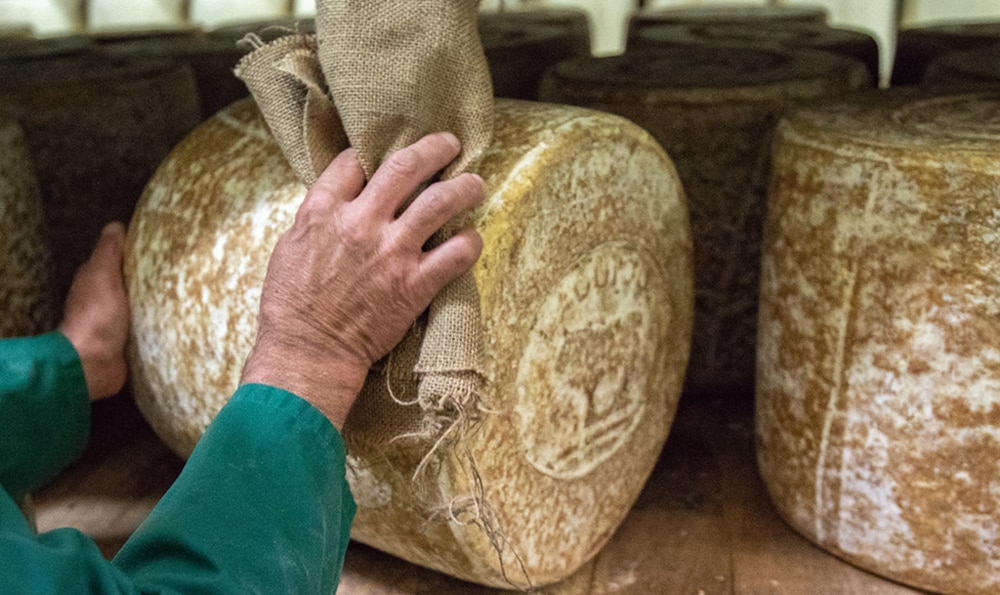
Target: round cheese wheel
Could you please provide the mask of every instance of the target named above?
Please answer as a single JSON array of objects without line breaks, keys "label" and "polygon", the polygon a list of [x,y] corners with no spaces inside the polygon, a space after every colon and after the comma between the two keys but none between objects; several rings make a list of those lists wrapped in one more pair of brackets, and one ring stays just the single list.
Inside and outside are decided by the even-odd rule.
[{"label": "round cheese wheel", "polygon": [[866,65],[872,81],[879,81],[879,51],[877,43],[871,35],[858,31],[830,27],[822,23],[798,22],[786,22],[776,20],[757,23],[731,24],[682,24],[647,27],[637,32],[629,42],[628,51],[660,48],[670,46],[697,43],[710,44],[731,43],[761,47],[771,47],[806,48],[830,52],[851,57]]},{"label": "round cheese wheel", "polygon": [[102,43],[101,50],[113,58],[127,61],[156,59],[174,61],[188,64],[195,78],[201,110],[201,118],[205,119],[232,103],[250,95],[246,85],[236,77],[233,71],[239,61],[248,53],[249,49],[240,47],[237,40],[217,36],[213,37],[202,34],[190,34]]},{"label": "round cheese wheel", "polygon": [[22,126],[36,168],[44,206],[50,245],[54,261],[56,304],[63,301],[78,266],[87,258],[104,224],[112,220],[128,221],[146,183],[162,159],[199,121],[197,92],[190,69],[185,65],[159,61],[118,61],[87,53],[30,60],[0,61],[0,110],[11,112]]},{"label": "round cheese wheel", "polygon": [[865,95],[851,101],[801,110],[781,125],[776,141],[770,201],[763,249],[756,413],[759,468],[778,511],[794,528],[825,549],[873,572],[938,593],[998,593],[1000,503],[993,487],[1000,484],[997,414],[1000,410],[1000,258],[1000,209],[1000,93],[945,96],[892,93]]},{"label": "round cheese wheel", "polygon": [[[484,413],[476,428],[444,446],[436,473],[416,486],[411,477],[431,445],[396,439],[421,419],[419,407],[400,404],[383,390],[377,397],[359,399],[344,428],[351,488],[359,507],[351,537],[411,561],[468,580],[500,587],[539,585],[564,579],[595,555],[623,520],[655,464],[673,418],[687,360],[692,316],[691,239],[680,182],[667,156],[647,133],[618,117],[576,108],[497,100],[494,141],[475,170],[485,179],[489,197],[473,218],[486,246],[474,272],[481,298],[488,380],[483,397]],[[240,102],[206,122],[177,147],[148,186],[130,227],[125,267],[133,315],[132,367],[137,402],[155,430],[179,453],[186,456],[238,383],[243,363],[255,337],[259,296],[270,252],[306,195],[252,102]],[[454,503],[471,502],[470,493],[489,507],[483,531]],[[416,391],[412,373],[392,379],[396,397]],[[373,372],[369,382],[384,388],[387,379]],[[427,502],[451,503],[450,515]],[[478,475],[469,474],[470,456]]]},{"label": "round cheese wheel", "polygon": [[73,35],[69,36],[18,40],[11,41],[4,39],[0,39],[0,61],[29,60],[85,53],[94,47],[94,41],[85,35]]},{"label": "round cheese wheel", "polygon": [[0,116],[0,252],[3,256],[0,260],[0,337],[30,336],[51,330],[55,322],[56,311],[49,284],[51,278],[50,257],[45,239],[42,204],[34,168],[20,126],[12,119]]},{"label": "round cheese wheel", "polygon": [[565,32],[566,36],[567,54],[576,57],[591,55],[591,30],[590,19],[587,12],[582,9],[563,7],[565,8],[507,9],[500,12],[480,12],[479,17],[480,23],[485,24],[492,22],[506,23],[510,25],[525,24],[531,24],[557,28]]},{"label": "round cheese wheel", "polygon": [[478,29],[490,71],[494,97],[530,100],[538,100],[540,82],[546,69],[559,61],[590,54],[588,48],[585,54],[576,53],[582,49],[565,27],[537,23],[521,19],[509,19],[506,13],[482,13],[479,18]]},{"label": "round cheese wheel", "polygon": [[891,80],[892,86],[913,85],[920,83],[929,64],[936,58],[947,53],[975,48],[1000,43],[1000,23],[957,23],[953,24],[906,29],[899,31]]},{"label": "round cheese wheel", "polygon": [[700,393],[736,392],[753,393],[759,250],[765,208],[770,139],[778,119],[794,101],[839,94],[864,84],[868,79],[864,66],[854,60],[822,52],[730,46],[682,45],[649,52],[560,63],[547,73],[542,90],[542,100],[586,106],[624,116],[648,130],[664,147],[677,166],[688,198],[695,248],[696,317],[690,365],[685,390]]},{"label": "round cheese wheel", "polygon": [[798,6],[770,6],[730,4],[721,4],[712,6],[694,6],[636,10],[629,19],[627,34],[627,43],[631,45],[631,40],[646,28],[667,25],[737,25],[758,26],[773,22],[782,24],[807,23],[822,25],[827,24],[827,12],[821,8]]},{"label": "round cheese wheel", "polygon": [[1000,85],[1000,43],[970,50],[951,52],[942,55],[930,62],[922,80],[921,85],[933,87],[982,85]]}]

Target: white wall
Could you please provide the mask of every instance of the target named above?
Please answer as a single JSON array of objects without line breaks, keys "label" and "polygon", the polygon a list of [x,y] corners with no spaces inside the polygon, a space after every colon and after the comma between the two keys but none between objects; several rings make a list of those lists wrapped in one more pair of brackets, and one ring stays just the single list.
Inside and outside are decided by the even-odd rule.
[{"label": "white wall", "polygon": [[[227,22],[292,16],[302,17],[314,14],[316,0],[167,0],[88,0],[89,10],[83,15],[84,0],[0,0],[0,23],[30,23],[40,35],[50,35],[77,31],[88,28],[171,26],[189,19],[192,24],[210,26]],[[952,20],[1000,19],[1000,0],[902,0],[902,13],[896,14],[896,0],[647,0],[646,5],[652,7],[723,4],[798,4],[823,6],[827,9],[833,24],[870,30],[880,42],[884,58],[890,57],[897,19],[905,25]],[[570,6],[584,8],[591,15],[595,33],[595,50],[600,54],[616,53],[622,49],[625,22],[639,0],[482,0],[483,9],[496,9],[501,6]],[[186,3],[189,9],[184,15]]]},{"label": "white wall", "polygon": [[955,21],[1000,20],[1000,0],[906,0],[902,11],[901,20],[902,27],[942,22]]},{"label": "white wall", "polygon": [[125,5],[119,0],[89,0],[87,19],[89,28],[96,30],[105,29],[116,29],[182,26],[186,24],[187,15],[185,13],[183,0],[131,0]]}]

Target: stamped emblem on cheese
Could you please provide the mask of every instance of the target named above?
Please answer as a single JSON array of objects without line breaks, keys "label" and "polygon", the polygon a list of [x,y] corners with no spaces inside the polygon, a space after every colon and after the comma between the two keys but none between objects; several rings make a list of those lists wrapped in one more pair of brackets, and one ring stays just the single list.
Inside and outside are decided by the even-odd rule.
[{"label": "stamped emblem on cheese", "polygon": [[528,461],[543,474],[563,479],[585,476],[614,454],[626,443],[643,416],[651,366],[655,357],[657,328],[662,321],[653,321],[653,311],[662,311],[662,304],[653,304],[659,294],[647,290],[651,265],[647,257],[623,243],[601,245],[572,267],[545,299],[537,314],[517,373],[519,433]]}]

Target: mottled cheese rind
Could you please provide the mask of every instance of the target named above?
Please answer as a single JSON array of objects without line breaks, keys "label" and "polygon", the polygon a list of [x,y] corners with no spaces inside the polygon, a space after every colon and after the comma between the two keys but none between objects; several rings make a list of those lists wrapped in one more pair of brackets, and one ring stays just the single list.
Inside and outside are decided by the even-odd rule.
[{"label": "mottled cheese rind", "polygon": [[20,126],[12,119],[0,117],[0,337],[29,336],[50,330],[55,325],[56,309],[51,293],[51,261],[45,233],[42,203],[34,168]]},{"label": "mottled cheese rind", "polygon": [[[691,239],[683,193],[671,162],[649,135],[623,119],[582,109],[512,101],[496,101],[494,142],[477,169],[486,182],[489,197],[473,218],[484,239],[484,253],[473,272],[480,290],[488,365],[483,421],[449,449],[438,474],[420,485],[452,508],[432,511],[414,497],[412,475],[422,451],[406,448],[406,441],[387,441],[381,458],[364,459],[349,451],[349,480],[359,506],[351,537],[417,563],[469,580],[497,586],[544,584],[564,579],[597,553],[629,510],[654,465],[671,424],[687,361],[692,315]],[[130,228],[126,268],[133,312],[132,367],[139,407],[168,444],[185,456],[236,386],[256,330],[256,310],[268,256],[278,237],[289,225],[304,194],[251,102],[240,102],[208,121],[178,146],[149,185]],[[387,401],[357,404],[343,431],[349,445],[380,419],[418,416],[420,411]],[[502,554],[460,504],[477,491],[468,469],[466,452],[474,459]],[[400,397],[415,389],[406,384],[394,387]]]},{"label": "mottled cheese rind", "polygon": [[851,59],[816,51],[767,48],[679,45],[645,53],[563,62],[548,72],[542,88],[543,100],[583,106],[621,115],[645,128],[663,146],[677,166],[689,204],[695,251],[696,320],[685,390],[694,393],[753,393],[759,250],[766,199],[770,140],[779,117],[795,102],[842,94],[867,83],[865,67]]},{"label": "mottled cheese rind", "polygon": [[780,127],[775,147],[773,176],[763,250],[756,406],[759,468],[777,509],[791,525],[816,544],[866,569],[918,587],[949,593],[996,593],[1000,587],[1000,379],[1000,290],[1000,208],[1000,95],[932,96],[892,92],[799,112]]}]

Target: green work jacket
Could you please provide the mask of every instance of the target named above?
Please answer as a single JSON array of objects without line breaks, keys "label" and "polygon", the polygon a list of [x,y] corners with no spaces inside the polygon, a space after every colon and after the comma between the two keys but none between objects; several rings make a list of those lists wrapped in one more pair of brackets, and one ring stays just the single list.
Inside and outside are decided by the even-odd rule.
[{"label": "green work jacket", "polygon": [[58,332],[37,337],[0,340],[0,593],[172,593],[188,595],[208,593],[334,594],[342,568],[355,506],[345,478],[345,448],[340,434],[320,412],[294,394],[267,385],[245,385],[238,389],[199,442],[178,479],[112,561],[105,560],[94,542],[75,529],[59,529],[36,535],[15,503],[54,475],[82,451],[89,430],[90,408],[81,363],[71,343]]}]

